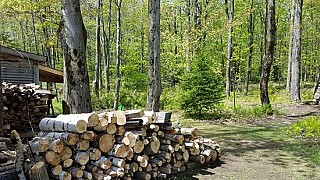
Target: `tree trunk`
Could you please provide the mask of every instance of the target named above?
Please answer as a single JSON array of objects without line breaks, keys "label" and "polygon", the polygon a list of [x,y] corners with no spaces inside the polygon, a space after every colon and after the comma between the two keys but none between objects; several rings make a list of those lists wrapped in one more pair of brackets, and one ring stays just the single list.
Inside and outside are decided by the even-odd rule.
[{"label": "tree trunk", "polygon": [[[104,52],[104,62],[105,80],[105,84],[107,93],[111,92],[110,91],[110,83],[109,66],[111,61],[110,50],[110,42],[111,24],[111,14],[112,0],[109,0],[108,12],[107,25],[107,33],[106,35],[105,28],[104,24],[103,15],[101,19],[102,27],[102,32],[103,30],[102,36]],[[101,9],[103,9],[102,7]]]},{"label": "tree trunk", "polygon": [[291,69],[292,61],[292,52],[293,38],[294,34],[293,33],[295,18],[295,0],[292,0],[290,16],[290,38],[289,42],[288,59],[287,77],[286,84],[286,91],[289,92],[291,91],[291,75],[292,67]]},{"label": "tree trunk", "polygon": [[149,0],[149,38],[148,42],[149,60],[148,83],[148,89],[147,106],[147,110],[159,111],[160,107],[160,98],[162,90],[161,86],[160,67],[160,0]]},{"label": "tree trunk", "polygon": [[80,0],[62,0],[62,10],[63,18],[62,22],[64,27],[60,27],[62,31],[60,35],[63,49],[64,53],[64,98],[66,102],[67,111],[68,110],[72,113],[83,113],[92,111],[91,101],[89,85],[89,80],[86,62],[86,50],[87,34],[84,26],[80,9]]},{"label": "tree trunk", "polygon": [[301,47],[302,21],[302,8],[303,0],[297,0],[296,3],[295,23],[294,24],[295,29],[294,30],[293,46],[292,57],[292,68],[291,75],[292,73],[291,86],[291,97],[292,101],[296,104],[297,102],[301,101],[300,94],[300,74],[301,54]]},{"label": "tree trunk", "polygon": [[226,96],[229,97],[232,84],[232,73],[231,68],[232,70],[232,65],[233,49],[232,40],[233,42],[232,35],[233,29],[232,24],[233,26],[234,10],[234,0],[230,0],[230,14],[228,11],[228,2],[229,1],[225,0],[226,15],[228,20],[228,53],[227,57],[226,76]]},{"label": "tree trunk", "polygon": [[247,69],[245,82],[244,89],[244,94],[247,95],[248,91],[249,82],[251,74],[251,69],[253,48],[253,44],[254,28],[253,11],[253,0],[250,0],[250,8],[249,25],[249,29],[248,46],[249,50],[248,52]]},{"label": "tree trunk", "polygon": [[101,71],[100,73],[101,67],[101,50],[100,33],[100,20],[101,4],[101,0],[96,0],[96,8],[97,12],[96,21],[96,50],[95,73],[95,78],[93,82],[93,90],[97,97],[101,96],[100,95],[100,83]]},{"label": "tree trunk", "polygon": [[275,0],[268,0],[268,7],[267,11],[268,11],[267,21],[268,23],[267,36],[266,51],[263,58],[262,63],[262,68],[260,86],[260,95],[261,103],[264,104],[270,104],[270,102],[268,94],[268,84],[270,73],[271,68],[274,57],[274,52],[276,41],[276,32],[275,11]]},{"label": "tree trunk", "polygon": [[190,15],[190,0],[187,0],[186,3],[186,60],[187,66],[186,70],[189,71],[190,71],[190,49],[189,45],[190,47],[189,41],[191,29],[190,28],[190,20],[191,22]]},{"label": "tree trunk", "polygon": [[122,0],[118,0],[117,3],[117,32],[116,49],[116,83],[115,92],[114,105],[113,109],[116,110],[118,106],[119,101],[120,85],[120,75],[121,55],[121,6]]}]

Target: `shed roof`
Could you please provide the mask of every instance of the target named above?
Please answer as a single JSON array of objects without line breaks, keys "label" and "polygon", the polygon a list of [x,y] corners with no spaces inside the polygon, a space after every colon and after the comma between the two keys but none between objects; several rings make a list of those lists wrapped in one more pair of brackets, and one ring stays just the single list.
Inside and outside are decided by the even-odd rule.
[{"label": "shed roof", "polygon": [[25,59],[42,62],[46,62],[46,57],[44,56],[39,55],[32,53],[18,50],[1,45],[0,46],[0,57],[6,60],[17,61],[22,60],[20,59]]},{"label": "shed roof", "polygon": [[46,57],[32,53],[18,50],[8,47],[1,45],[0,46],[0,58],[1,62],[3,60],[8,61],[17,62],[25,60],[30,60],[34,61],[39,62],[39,80],[42,82],[46,82],[63,83],[63,72],[43,65],[46,61]]}]

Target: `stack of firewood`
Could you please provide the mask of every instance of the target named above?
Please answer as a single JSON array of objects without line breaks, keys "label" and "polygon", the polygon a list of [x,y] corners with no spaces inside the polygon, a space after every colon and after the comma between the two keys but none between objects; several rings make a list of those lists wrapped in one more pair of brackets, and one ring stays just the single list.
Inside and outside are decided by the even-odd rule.
[{"label": "stack of firewood", "polygon": [[29,171],[29,175],[31,179],[38,179],[45,174],[43,169],[47,169],[48,176],[55,179],[69,179],[73,178],[94,179],[111,179],[115,178],[130,179],[149,179],[153,178],[160,179],[165,178],[170,174],[184,171],[195,163],[199,164],[203,164],[216,161],[221,155],[219,146],[211,141],[197,136],[197,128],[175,128],[168,125],[170,116],[164,112],[156,113],[140,110],[129,110],[127,111],[117,111],[98,114],[94,113],[62,115],[60,115],[55,118],[45,118],[41,120],[39,127],[41,131],[36,138],[29,142],[30,149],[37,162]]},{"label": "stack of firewood", "polygon": [[9,134],[12,130],[16,130],[19,132],[25,132],[29,131],[33,128],[37,127],[41,119],[46,116],[47,111],[47,107],[48,107],[46,102],[48,99],[45,95],[50,91],[43,92],[43,90],[39,90],[39,86],[32,84],[15,85],[10,83],[2,83],[3,87],[2,91],[3,95],[3,104],[4,102],[3,112],[4,128]]}]

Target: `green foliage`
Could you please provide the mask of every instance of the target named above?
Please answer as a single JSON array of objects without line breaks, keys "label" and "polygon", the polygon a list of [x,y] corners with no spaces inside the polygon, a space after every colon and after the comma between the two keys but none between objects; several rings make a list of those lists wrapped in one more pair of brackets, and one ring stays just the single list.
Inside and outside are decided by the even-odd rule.
[{"label": "green foliage", "polygon": [[299,122],[292,124],[292,125],[289,129],[288,127],[288,132],[291,134],[302,136],[306,138],[309,138],[316,139],[320,138],[320,116],[316,116],[318,117],[309,117]]},{"label": "green foliage", "polygon": [[274,110],[273,110],[271,106],[269,105],[258,105],[251,107],[247,107],[239,105],[238,104],[233,112],[233,117],[238,118],[248,118],[261,117],[265,117],[273,114],[278,112]]},{"label": "green foliage", "polygon": [[177,87],[165,88],[162,90],[161,101],[161,109],[168,110],[178,110],[180,109],[182,94],[183,96],[183,91],[181,87],[179,86],[175,86]]},{"label": "green foliage", "polygon": [[223,93],[223,82],[221,74],[216,68],[212,68],[212,64],[207,58],[203,57],[195,60],[194,64],[191,68],[191,71],[186,73],[181,84],[182,90],[183,88],[182,101],[181,108],[190,113],[196,113],[201,116],[202,111],[209,111],[214,110],[221,101],[224,96]]}]

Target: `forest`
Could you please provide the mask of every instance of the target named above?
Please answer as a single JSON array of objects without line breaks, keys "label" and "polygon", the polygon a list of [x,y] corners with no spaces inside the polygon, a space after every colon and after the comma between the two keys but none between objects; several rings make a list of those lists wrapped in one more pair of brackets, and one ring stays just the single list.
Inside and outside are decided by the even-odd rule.
[{"label": "forest", "polygon": [[[282,90],[286,89],[288,97],[294,104],[302,101],[300,88],[309,85],[313,86],[314,82],[319,81],[319,70],[320,32],[319,28],[320,2],[316,0],[282,0],[278,1],[270,0],[250,0],[244,1],[224,0],[165,0],[160,2],[160,68],[159,77],[161,77],[159,88],[161,95],[159,108],[168,110],[181,109],[190,112],[213,112],[220,107],[219,103],[238,95],[249,96],[260,86],[260,94],[261,104],[270,104],[268,93],[268,86],[276,86]],[[115,96],[119,97],[120,106],[130,109],[146,107],[148,93],[149,48],[149,21],[150,5],[155,1],[137,0],[89,0],[80,2],[81,12],[86,34],[86,60],[93,110],[119,108],[118,104],[114,105]],[[61,30],[62,5],[60,0],[18,0],[6,1],[2,0],[0,4],[1,19],[0,30],[0,43],[8,46],[46,56],[48,66],[58,69],[63,70],[64,56],[59,34]],[[53,85],[57,94],[62,95],[63,88],[61,84]]]}]

